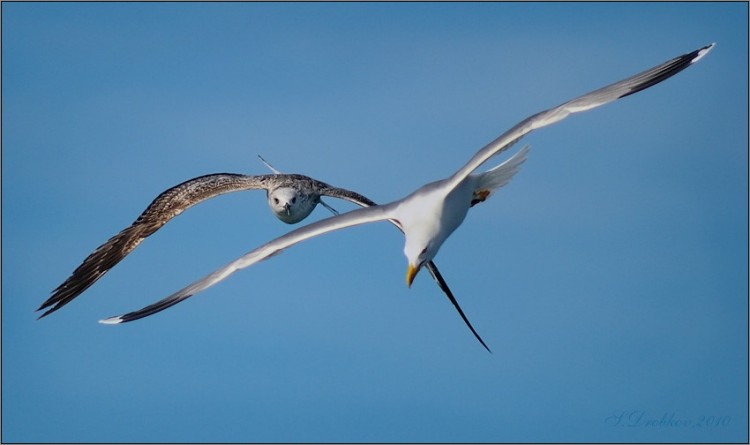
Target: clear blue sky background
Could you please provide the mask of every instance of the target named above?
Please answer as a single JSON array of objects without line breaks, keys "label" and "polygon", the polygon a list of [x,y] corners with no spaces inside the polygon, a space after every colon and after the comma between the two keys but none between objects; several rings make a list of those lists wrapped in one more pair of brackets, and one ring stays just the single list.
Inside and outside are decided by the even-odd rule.
[{"label": "clear blue sky background", "polygon": [[[109,4],[2,4],[2,441],[255,441],[711,441],[747,441],[747,234],[748,90],[747,3],[570,4]],[[697,65],[654,88],[531,134],[531,156],[513,182],[487,202],[475,208],[435,259],[467,313],[494,353],[482,349],[426,273],[407,290],[402,236],[387,224],[364,226],[308,241],[156,316],[124,326],[103,326],[96,320],[148,305],[291,228],[272,217],[261,191],[226,195],[189,210],[166,226],[72,304],[39,322],[34,311],[93,249],[133,221],[158,192],[194,176],[216,172],[267,173],[255,156],[259,153],[283,171],[303,173],[386,202],[453,172],[483,145],[526,116],[714,41],[718,47]],[[341,211],[354,206],[328,200]],[[321,207],[309,221],[328,215]]]}]

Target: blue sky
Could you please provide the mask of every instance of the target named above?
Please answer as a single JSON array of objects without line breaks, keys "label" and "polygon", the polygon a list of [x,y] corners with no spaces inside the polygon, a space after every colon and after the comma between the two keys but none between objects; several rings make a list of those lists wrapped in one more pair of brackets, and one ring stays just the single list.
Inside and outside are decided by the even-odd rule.
[{"label": "blue sky", "polygon": [[[492,4],[2,3],[2,440],[42,442],[279,441],[536,442],[747,441],[747,234],[748,90],[747,3]],[[472,211],[435,259],[492,354],[482,349],[426,273],[406,288],[402,236],[386,223],[357,227],[308,241],[156,316],[123,326],[101,326],[96,320],[148,305],[291,228],[272,217],[261,191],[224,195],[187,211],[148,240],[77,300],[39,322],[34,311],[94,248],[131,223],[159,192],[189,178],[215,172],[266,173],[257,153],[283,171],[306,174],[384,202],[402,197],[420,185],[450,175],[480,147],[528,115],[712,42],[718,45],[703,61],[657,87],[528,135],[530,158],[511,184]],[[352,205],[328,200],[342,212]],[[309,221],[328,215],[319,207]]]}]

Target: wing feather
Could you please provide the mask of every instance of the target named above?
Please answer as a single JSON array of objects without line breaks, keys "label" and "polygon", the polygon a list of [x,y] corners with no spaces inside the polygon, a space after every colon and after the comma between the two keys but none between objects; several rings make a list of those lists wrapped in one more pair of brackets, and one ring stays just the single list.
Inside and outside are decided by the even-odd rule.
[{"label": "wing feather", "polygon": [[671,77],[703,58],[716,44],[711,44],[697,50],[677,57],[643,72],[620,81],[588,93],[566,102],[558,106],[533,115],[525,119],[478,151],[470,160],[449,179],[451,185],[455,187],[477,168],[489,159],[505,150],[525,135],[534,130],[556,123],[571,114],[591,109],[638,92],[650,87]]},{"label": "wing feather", "polygon": [[319,182],[316,185],[321,196],[327,196],[345,200],[353,203],[362,207],[375,206],[375,202],[360,194],[349,190],[331,186],[325,183]]},{"label": "wing feather", "polygon": [[394,218],[396,209],[401,200],[387,205],[366,207],[358,209],[339,215],[327,218],[294,230],[265,244],[166,298],[144,308],[127,314],[108,318],[99,322],[106,324],[114,324],[136,320],[154,314],[174,305],[204,290],[225,279],[230,275],[239,270],[250,266],[279,253],[285,249],[307,239],[347,227]]},{"label": "wing feather", "polygon": [[51,296],[39,307],[38,311],[48,309],[38,318],[43,318],[67,304],[87,289],[132,251],[147,237],[155,232],[173,218],[188,208],[218,195],[241,190],[264,189],[275,180],[277,175],[266,175],[252,176],[237,174],[222,173],[202,176],[186,181],[161,193],[128,228],[123,230],[93,251],[73,273],[59,286],[53,291]]}]

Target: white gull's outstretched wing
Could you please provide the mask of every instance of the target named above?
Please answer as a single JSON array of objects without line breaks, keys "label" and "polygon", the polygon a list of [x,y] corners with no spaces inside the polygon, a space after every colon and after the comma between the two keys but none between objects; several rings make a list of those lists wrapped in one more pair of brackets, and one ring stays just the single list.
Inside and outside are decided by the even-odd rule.
[{"label": "white gull's outstretched wing", "polygon": [[713,43],[692,52],[682,55],[650,69],[615,83],[588,93],[550,109],[543,111],[525,119],[478,151],[470,160],[449,179],[450,186],[454,187],[482,164],[493,156],[502,152],[522,137],[532,131],[555,123],[565,118],[570,114],[588,110],[641,91],[673,76],[698,61],[714,47]]},{"label": "white gull's outstretched wing", "polygon": [[366,207],[358,209],[313,223],[292,231],[269,242],[177,292],[153,304],[136,311],[123,315],[107,318],[99,322],[106,324],[114,324],[136,320],[156,313],[174,305],[206,289],[223,280],[233,273],[270,257],[297,243],[313,237],[344,228],[393,218],[395,209],[401,201],[397,201],[387,205]]}]

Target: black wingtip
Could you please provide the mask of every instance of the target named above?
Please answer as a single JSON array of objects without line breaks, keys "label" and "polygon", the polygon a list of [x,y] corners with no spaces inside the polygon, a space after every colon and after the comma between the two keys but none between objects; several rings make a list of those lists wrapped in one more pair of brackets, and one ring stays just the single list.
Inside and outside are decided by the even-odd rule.
[{"label": "black wingtip", "polygon": [[691,53],[692,56],[691,63],[695,63],[697,62],[716,46],[715,42],[712,43],[707,45]]},{"label": "black wingtip", "polygon": [[436,281],[447,297],[454,306],[462,319],[475,337],[486,350],[491,354],[492,352],[472,325],[464,313],[438,269],[434,262],[429,261],[426,266],[428,270]]},{"label": "black wingtip", "polygon": [[642,81],[624,94],[619,97],[622,98],[644,90],[653,86],[675,75],[698,61],[706,55],[716,44],[712,43],[701,48],[674,58],[660,66],[643,73],[638,76],[645,76]]},{"label": "black wingtip", "polygon": [[122,315],[110,317],[99,321],[102,324],[119,324],[126,323],[144,318],[162,311],[192,296],[194,294],[190,294],[180,297],[169,297],[138,310]]},{"label": "black wingtip", "polygon": [[491,354],[492,354],[492,352],[491,350],[477,334],[477,338],[483,347]]}]

